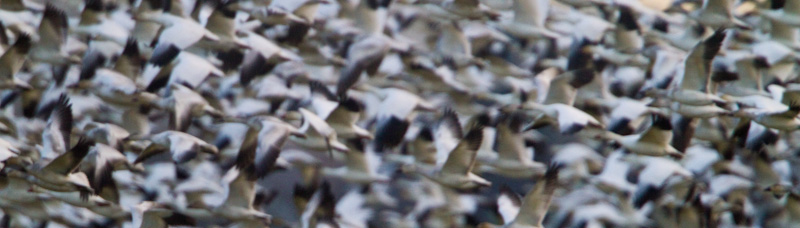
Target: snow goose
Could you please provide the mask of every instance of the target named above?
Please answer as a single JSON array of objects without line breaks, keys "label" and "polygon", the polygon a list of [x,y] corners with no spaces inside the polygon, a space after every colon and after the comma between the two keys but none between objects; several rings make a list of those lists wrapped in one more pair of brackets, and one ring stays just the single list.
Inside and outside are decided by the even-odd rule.
[{"label": "snow goose", "polygon": [[539,179],[535,184],[522,199],[508,188],[503,188],[497,201],[499,210],[505,223],[502,227],[517,228],[539,228],[544,227],[542,223],[549,209],[555,190],[558,186],[558,174],[559,167],[556,165],[552,165],[547,170],[542,179]]},{"label": "snow goose", "polygon": [[132,79],[114,70],[101,68],[106,59],[102,54],[98,52],[90,51],[85,58],[81,67],[81,71],[78,83],[70,86],[68,88],[79,90],[88,90],[107,103],[125,107],[123,106],[142,104],[149,104],[157,100],[157,95],[146,92]]},{"label": "snow goose", "polygon": [[594,76],[593,70],[589,69],[582,69],[580,70],[570,71],[559,75],[550,83],[546,98],[542,104],[529,101],[523,104],[523,108],[531,110],[535,113],[537,113],[534,121],[524,129],[529,129],[541,127],[550,124],[558,126],[559,131],[563,134],[571,134],[580,131],[586,127],[605,128],[596,118],[572,106],[579,87],[590,83]]},{"label": "snow goose", "polygon": [[16,77],[17,74],[21,69],[27,57],[32,45],[31,37],[26,34],[20,34],[13,45],[4,52],[0,58],[0,88],[7,89],[18,87],[26,88],[30,88],[30,85],[26,82]]},{"label": "snow goose", "polygon": [[305,38],[314,22],[317,16],[317,12],[320,4],[326,4],[330,3],[326,0],[310,0],[303,2],[300,6],[293,10],[293,14],[302,19],[302,22],[295,22],[293,21],[289,23],[289,27],[286,35],[277,39],[281,43],[285,43],[294,46],[300,45]]},{"label": "snow goose", "polygon": [[483,138],[483,128],[479,127],[473,129],[465,135],[454,149],[450,152],[444,165],[439,169],[431,169],[427,167],[419,166],[411,167],[411,171],[418,173],[447,187],[458,189],[472,189],[483,186],[491,186],[490,182],[477,175],[472,172],[475,162],[477,152]]},{"label": "snow goose", "polygon": [[362,72],[366,72],[371,76],[376,73],[384,58],[390,51],[407,51],[409,47],[399,44],[390,38],[382,34],[377,34],[373,35],[368,35],[361,37],[347,49],[347,61],[345,67],[342,71],[337,85],[336,92],[337,96],[345,96],[350,88],[358,82],[361,77]]},{"label": "snow goose", "polygon": [[[782,7],[778,8],[766,9],[761,9],[756,12],[760,15],[770,20],[775,21],[791,26],[796,27],[800,27],[800,1],[794,0],[781,1],[784,2]],[[775,3],[772,4],[775,6]]]},{"label": "snow goose", "polygon": [[497,132],[496,140],[498,156],[495,160],[485,161],[481,161],[481,170],[486,169],[486,171],[497,173],[506,177],[523,178],[528,178],[544,174],[546,169],[544,164],[533,161],[532,153],[525,147],[524,139],[521,133],[522,122],[524,121],[524,113],[512,112],[503,114],[499,117],[496,128]]},{"label": "snow goose", "polygon": [[349,182],[361,184],[369,184],[375,182],[389,182],[389,177],[377,173],[377,168],[379,165],[380,159],[373,153],[375,152],[368,149],[362,139],[355,138],[347,140],[349,146],[349,150],[346,154],[346,159],[345,166],[337,168],[322,168],[322,174],[324,175],[341,178]]},{"label": "snow goose", "polygon": [[209,104],[208,100],[193,90],[181,84],[171,84],[171,95],[168,97],[157,101],[159,107],[171,111],[170,120],[170,129],[180,131],[186,131],[191,125],[193,119],[207,115],[219,119],[223,118],[224,114]]},{"label": "snow goose", "polygon": [[117,59],[114,65],[114,70],[120,73],[133,80],[139,77],[144,67],[146,60],[142,55],[139,48],[137,40],[133,37],[129,37],[126,42],[122,52]]},{"label": "snow goose", "polygon": [[720,50],[722,43],[726,36],[723,30],[718,30],[713,35],[697,45],[689,54],[686,58],[685,62],[683,78],[680,82],[680,87],[675,91],[666,93],[676,104],[673,110],[685,117],[690,118],[707,118],[723,114],[728,114],[727,110],[714,105],[714,101],[719,100],[718,96],[711,94],[710,82],[711,66],[712,61]]},{"label": "snow goose", "polygon": [[734,2],[730,0],[704,0],[701,9],[689,13],[688,15],[702,24],[714,28],[719,28],[734,27],[734,26],[746,28],[750,28],[750,25],[736,18],[732,11]]},{"label": "snow goose", "polygon": [[303,123],[299,130],[305,134],[304,138],[296,137],[291,137],[290,139],[301,146],[311,149],[316,150],[328,151],[331,157],[333,154],[333,150],[344,152],[349,151],[348,147],[339,141],[335,129],[330,126],[327,122],[314,113],[304,108],[300,108],[299,111],[303,118]]},{"label": "snow goose", "polygon": [[373,138],[372,134],[367,130],[357,125],[362,109],[363,109],[362,104],[350,97],[337,97],[324,85],[317,81],[312,81],[309,85],[313,93],[320,93],[324,98],[338,103],[335,108],[330,111],[324,110],[317,111],[324,113],[321,115],[330,126],[336,130],[338,137],[345,139],[356,138]]},{"label": "snow goose", "polygon": [[272,216],[255,209],[253,203],[256,195],[255,182],[257,179],[255,172],[255,168],[253,164],[243,168],[235,167],[229,170],[223,178],[223,182],[227,184],[227,196],[222,204],[213,209],[213,214],[235,222],[251,221],[256,221],[260,222],[264,225],[270,225]]},{"label": "snow goose", "polygon": [[160,204],[152,201],[144,201],[131,208],[132,214],[132,222],[134,226],[142,227],[165,228],[172,226],[195,226],[196,222],[194,218],[185,215],[177,212],[167,205]]},{"label": "snow goose", "polygon": [[259,178],[264,177],[273,166],[281,154],[281,149],[289,136],[306,137],[297,128],[275,117],[267,116],[255,116],[248,119],[246,123],[248,127],[238,153],[236,160],[238,167],[245,167],[249,163],[255,163],[255,173]]},{"label": "snow goose", "polygon": [[33,167],[28,169],[24,173],[19,173],[29,181],[48,190],[60,192],[80,192],[81,199],[88,199],[89,195],[95,193],[91,187],[88,179],[85,173],[81,172],[73,172],[80,164],[89,151],[94,142],[84,139],[80,139],[76,145],[67,152],[58,156],[45,166],[41,167],[41,163],[35,163]]},{"label": "snow goose", "polygon": [[[235,19],[237,11],[235,5],[237,1],[221,1],[216,3],[217,4],[211,14],[207,19],[205,26],[205,29],[217,36],[219,40],[202,40],[199,45],[208,46],[215,50],[222,52],[230,51],[236,48],[250,48],[247,44],[236,36],[237,25]],[[226,59],[222,59],[221,60],[226,61]]]},{"label": "snow goose", "polygon": [[[418,109],[427,110],[435,110],[433,104],[411,92],[402,89],[394,88],[381,88],[367,87],[371,91],[381,100],[377,109],[367,110],[367,113],[375,113],[375,147],[377,151],[394,147],[400,144],[410,124],[409,120],[413,118],[414,110]],[[371,106],[366,106],[366,108],[371,108]]]},{"label": "snow goose", "polygon": [[110,123],[90,122],[83,126],[83,132],[85,136],[93,140],[98,143],[101,143],[118,150],[123,151],[126,141],[131,135],[128,131],[120,126]]},{"label": "snow goose", "polygon": [[[185,50],[201,40],[219,41],[220,37],[205,28],[197,22],[189,18],[178,16],[163,12],[163,8],[160,10],[142,12],[135,15],[136,21],[154,22],[163,26],[162,30],[158,35],[157,44],[152,54],[151,59],[163,59],[175,53],[172,49]],[[137,36],[137,40],[141,40]]]},{"label": "snow goose", "polygon": [[425,16],[445,20],[457,20],[461,19],[476,20],[495,20],[499,18],[499,13],[493,10],[479,1],[471,0],[447,0],[447,1],[428,3],[422,3],[419,7]]},{"label": "snow goose", "polygon": [[514,36],[524,38],[537,38],[541,37],[552,38],[559,38],[561,35],[548,29],[545,25],[550,9],[550,2],[545,0],[513,0],[513,6],[514,16],[512,21],[508,22],[501,22],[497,24],[498,28],[508,32]]},{"label": "snow goose", "polygon": [[246,86],[257,76],[269,73],[278,64],[285,61],[298,61],[302,59],[296,54],[279,46],[270,40],[254,32],[245,32],[246,36],[246,44],[252,48],[245,54],[240,71],[240,83],[245,86]]},{"label": "snow goose", "polygon": [[127,42],[129,34],[129,30],[124,27],[108,16],[105,10],[106,6],[102,0],[87,0],[83,12],[82,11],[80,21],[73,31],[75,34],[86,35],[92,37],[96,40],[109,40],[121,45],[123,45]]},{"label": "snow goose", "polygon": [[640,134],[624,136],[617,135],[613,133],[607,133],[609,138],[620,144],[625,149],[633,153],[652,156],[663,156],[668,155],[680,158],[684,155],[670,145],[672,138],[672,124],[666,116],[655,114],[652,119],[652,125],[646,130]]},{"label": "snow goose", "polygon": [[30,51],[30,58],[35,61],[40,62],[50,63],[58,66],[66,64],[76,63],[80,62],[80,58],[76,56],[70,56],[63,47],[67,40],[68,29],[67,18],[63,10],[59,9],[52,5],[48,4],[45,9],[44,15],[37,31],[39,38],[31,48]]},{"label": "snow goose", "polygon": [[741,109],[735,112],[734,116],[750,119],[766,127],[790,132],[800,128],[800,121],[797,117],[800,110],[800,90],[794,89],[787,89],[782,96],[781,103],[789,109],[785,108],[773,111],[766,109],[753,110]]},{"label": "snow goose", "polygon": [[42,158],[51,159],[68,151],[69,146],[71,142],[70,138],[73,126],[72,106],[69,99],[66,94],[62,94],[57,101],[55,101],[54,107],[49,115],[47,124],[44,131],[42,133],[42,140],[43,142],[41,154]]},{"label": "snow goose", "polygon": [[189,134],[177,131],[165,131],[148,137],[152,143],[143,151],[142,151],[134,162],[134,164],[140,163],[147,159],[163,152],[168,152],[172,155],[171,158],[176,162],[181,163],[186,162],[196,157],[198,152],[208,153],[209,154],[217,154],[218,150],[215,146],[207,143],[201,139]]},{"label": "snow goose", "polygon": [[[184,84],[192,88],[198,88],[210,76],[223,77],[225,73],[205,59],[200,56],[184,51],[182,51],[175,46],[158,46],[164,48],[161,56],[155,56],[150,59],[150,63],[155,67],[146,69],[144,73],[146,78],[149,76],[149,82],[146,91],[152,93],[156,92],[160,89],[175,84]],[[155,72],[155,75],[151,76],[153,72]],[[152,72],[147,71],[152,69]]]}]

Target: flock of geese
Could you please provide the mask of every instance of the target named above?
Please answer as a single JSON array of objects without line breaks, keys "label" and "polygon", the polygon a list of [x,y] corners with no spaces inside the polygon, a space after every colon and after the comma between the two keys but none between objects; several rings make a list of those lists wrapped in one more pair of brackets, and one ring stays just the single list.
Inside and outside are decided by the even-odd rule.
[{"label": "flock of geese", "polygon": [[798,80],[800,53],[800,0],[291,0],[2,0],[0,8],[0,227],[484,227],[800,227],[800,134],[800,84]]}]

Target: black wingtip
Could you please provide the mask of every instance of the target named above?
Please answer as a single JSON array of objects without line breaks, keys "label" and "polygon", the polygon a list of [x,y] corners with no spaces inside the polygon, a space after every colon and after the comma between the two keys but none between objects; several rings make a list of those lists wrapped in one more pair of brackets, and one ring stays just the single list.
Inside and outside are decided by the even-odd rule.
[{"label": "black wingtip", "polygon": [[478,150],[480,147],[483,140],[483,129],[482,127],[478,127],[471,130],[466,134],[462,140],[466,140],[469,146],[468,148],[471,150]]},{"label": "black wingtip", "polygon": [[661,193],[662,189],[655,186],[649,185],[644,188],[645,189],[638,193],[634,199],[633,204],[636,209],[640,208],[650,201],[654,201],[658,199],[661,195]]},{"label": "black wingtip", "polygon": [[560,163],[554,163],[549,166],[544,175],[544,180],[548,183],[554,183],[557,181],[559,173],[561,169],[564,165]]},{"label": "black wingtip", "polygon": [[84,10],[102,11],[104,10],[104,5],[102,0],[86,0],[85,2],[85,6]]},{"label": "black wingtip", "polygon": [[704,41],[706,48],[705,52],[703,54],[703,58],[706,59],[712,59],[717,55],[721,48],[722,43],[726,36],[726,30],[724,29],[720,29],[716,31],[715,30],[714,34]]},{"label": "black wingtip", "polygon": [[129,37],[126,42],[125,46],[123,50],[122,55],[132,57],[140,57],[140,52],[137,39],[133,37]]},{"label": "black wingtip", "polygon": [[672,125],[669,118],[665,116],[658,114],[654,114],[652,117],[652,122],[653,120],[652,126],[656,127],[663,130],[673,130]]},{"label": "black wingtip", "polygon": [[86,54],[87,55],[83,60],[81,66],[81,71],[79,76],[79,80],[82,81],[92,79],[95,75],[96,71],[99,67],[105,63],[106,57],[102,55],[102,53],[95,51],[91,51]]},{"label": "black wingtip", "polygon": [[451,131],[456,135],[454,136],[459,138],[463,137],[463,132],[462,130],[460,121],[457,114],[452,108],[448,107],[443,110],[442,116],[440,120],[440,127],[443,123],[446,127],[448,127],[450,131]]},{"label": "black wingtip", "polygon": [[659,17],[657,17],[652,26],[653,29],[659,31],[663,33],[668,33],[669,31],[669,23],[665,20]]},{"label": "black wingtip", "polygon": [[423,140],[432,142],[433,140],[433,134],[430,128],[431,127],[425,126],[424,125],[418,134],[417,138]]},{"label": "black wingtip", "polygon": [[316,80],[313,80],[309,82],[309,87],[310,91],[312,94],[316,93],[320,94],[324,96],[329,100],[338,100],[338,97],[331,92],[326,85],[321,82]]},{"label": "black wingtip", "polygon": [[276,64],[268,63],[265,57],[260,54],[254,54],[249,60],[246,55],[240,70],[240,84],[244,86],[248,86],[251,81],[257,76],[269,73],[275,66]]},{"label": "black wingtip", "polygon": [[595,74],[593,69],[579,69],[574,71],[574,75],[573,77],[569,82],[570,85],[574,88],[580,88],[592,82]]},{"label": "black wingtip", "polygon": [[31,38],[30,34],[24,33],[20,33],[22,34],[19,34],[13,46],[19,48],[21,52],[26,53],[28,52],[32,45]]},{"label": "black wingtip", "polygon": [[351,112],[360,112],[362,109],[361,104],[357,101],[355,99],[351,98],[347,97],[349,98],[341,98],[339,103],[339,107],[340,106]]},{"label": "black wingtip", "polygon": [[223,61],[221,69],[226,72],[237,69],[242,63],[244,58],[244,54],[241,50],[237,49],[232,49],[228,51],[221,51],[217,53],[217,58]]},{"label": "black wingtip", "polygon": [[620,6],[620,10],[619,13],[620,13],[618,21],[626,30],[630,31],[635,30],[639,30],[639,26],[636,20],[634,13],[629,7],[625,6]]},{"label": "black wingtip", "polygon": [[78,142],[70,151],[72,151],[73,152],[75,157],[77,157],[81,159],[87,155],[89,151],[89,150],[95,143],[94,141],[87,138],[81,137]]},{"label": "black wingtip", "polygon": [[155,49],[150,60],[151,63],[157,66],[164,66],[172,62],[178,55],[182,51],[178,47],[172,44],[159,44]]},{"label": "black wingtip", "polygon": [[374,144],[377,152],[382,152],[382,150],[388,148],[392,148],[400,144],[403,140],[406,132],[410,124],[408,121],[400,119],[396,117],[392,116],[386,120],[381,121],[378,126],[376,130]]}]

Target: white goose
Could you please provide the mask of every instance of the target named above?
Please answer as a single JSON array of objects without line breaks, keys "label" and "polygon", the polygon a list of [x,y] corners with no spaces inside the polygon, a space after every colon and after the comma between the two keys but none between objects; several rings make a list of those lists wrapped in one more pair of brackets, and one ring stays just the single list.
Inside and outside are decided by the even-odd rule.
[{"label": "white goose", "polygon": [[696,11],[695,10],[688,15],[703,24],[715,28],[721,28],[738,26],[740,27],[749,28],[750,26],[746,23],[736,18],[733,13],[733,6],[734,2],[730,0],[704,0],[703,3],[702,8]]},{"label": "white goose", "polygon": [[545,25],[550,9],[550,1],[544,0],[514,0],[513,3],[514,16],[512,21],[508,22],[502,22],[497,24],[498,28],[506,31],[515,36],[525,38],[538,38],[542,37],[549,38],[559,38],[561,35],[548,29]]},{"label": "white goose", "polygon": [[465,135],[454,149],[450,152],[444,165],[439,170],[434,170],[428,167],[420,166],[412,166],[411,170],[424,176],[444,186],[457,189],[472,189],[483,186],[491,186],[490,182],[471,172],[475,164],[477,152],[483,138],[483,129],[479,127],[473,129]]},{"label": "white goose", "polygon": [[[220,37],[205,28],[197,22],[191,19],[170,14],[163,11],[163,8],[154,8],[157,10],[142,12],[135,14],[135,20],[143,22],[153,22],[162,25],[163,29],[158,36],[157,44],[151,56],[151,61],[167,58],[174,52],[170,49],[185,50],[203,39],[211,41],[219,41]],[[141,41],[145,39],[136,38]]]},{"label": "white goose", "polygon": [[134,162],[135,165],[151,157],[166,151],[172,155],[171,158],[175,161],[181,163],[188,161],[196,157],[198,152],[201,152],[211,154],[218,154],[218,149],[213,145],[207,143],[203,140],[189,134],[177,131],[165,131],[149,137],[151,144],[143,151],[142,151]]},{"label": "white goose", "polygon": [[546,168],[544,164],[533,161],[533,157],[529,150],[525,147],[523,137],[521,133],[522,122],[524,117],[522,113],[512,113],[501,114],[498,120],[497,127],[497,149],[498,155],[496,159],[488,161],[481,161],[481,170],[500,174],[507,177],[520,178],[528,178],[544,174]]},{"label": "white goose", "polygon": [[20,34],[12,46],[5,50],[5,51],[0,58],[0,88],[7,89],[18,87],[26,88],[30,88],[30,85],[26,82],[16,77],[17,74],[21,69],[27,57],[32,45],[31,37],[26,34]]},{"label": "white goose", "polygon": [[761,9],[756,12],[768,19],[775,21],[794,27],[800,27],[800,1],[794,0],[785,0],[782,8],[778,9]]},{"label": "white goose", "polygon": [[332,157],[333,155],[333,150],[344,152],[350,151],[348,147],[339,141],[335,129],[330,126],[327,122],[312,112],[304,108],[300,108],[299,111],[303,118],[303,123],[299,130],[305,134],[305,138],[291,137],[290,139],[301,146],[311,149],[321,151],[328,151]]},{"label": "white goose", "polygon": [[516,228],[541,228],[545,226],[542,223],[549,209],[552,200],[554,196],[554,192],[558,185],[558,166],[551,166],[547,171],[542,179],[538,180],[531,190],[520,200],[516,194],[507,190],[502,192],[498,200],[498,207],[502,206],[501,211],[501,215],[506,223],[501,227]]},{"label": "white goose", "polygon": [[576,97],[578,88],[591,82],[594,76],[594,72],[590,69],[582,69],[580,70],[570,71],[557,76],[550,83],[545,100],[542,104],[530,101],[523,104],[523,108],[531,110],[536,113],[536,119],[525,129],[535,128],[550,124],[556,125],[562,134],[571,134],[579,131],[588,126],[595,128],[605,128],[602,123],[592,116],[572,106]]},{"label": "white goose", "polygon": [[52,5],[48,4],[45,8],[44,15],[37,31],[39,39],[30,49],[30,57],[32,60],[59,65],[74,63],[80,62],[80,58],[76,56],[70,56],[63,47],[67,39],[68,30],[67,17],[63,10],[59,9]]},{"label": "white goose", "polygon": [[94,192],[85,173],[81,172],[73,172],[79,166],[83,159],[88,153],[91,146],[95,143],[88,140],[80,139],[78,143],[67,152],[57,157],[45,166],[42,167],[38,162],[34,166],[23,173],[17,173],[36,185],[52,191],[63,192],[80,192],[80,197],[86,199]]},{"label": "white goose", "polygon": [[670,145],[673,136],[672,125],[667,117],[655,114],[652,119],[652,125],[642,133],[633,135],[621,136],[610,132],[606,133],[609,139],[613,140],[618,143],[624,148],[634,153],[639,154],[653,156],[663,156],[668,155],[680,158],[684,155]]},{"label": "white goose", "polygon": [[346,159],[345,166],[337,168],[322,168],[322,174],[324,175],[341,178],[349,182],[361,184],[369,184],[375,182],[388,182],[390,178],[376,172],[380,161],[376,154],[372,150],[368,149],[362,139],[355,138],[347,140],[349,146],[349,150],[346,154]]}]

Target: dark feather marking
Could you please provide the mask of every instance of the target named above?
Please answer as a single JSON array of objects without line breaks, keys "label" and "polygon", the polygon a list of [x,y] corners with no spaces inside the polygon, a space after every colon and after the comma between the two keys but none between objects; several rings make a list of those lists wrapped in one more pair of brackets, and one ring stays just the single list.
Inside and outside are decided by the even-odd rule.
[{"label": "dark feather marking", "polygon": [[703,58],[707,60],[713,59],[717,54],[720,51],[722,43],[725,38],[726,34],[724,29],[720,29],[720,30],[715,31],[715,33],[710,37],[704,41],[705,49],[703,54]]},{"label": "dark feather marking", "polygon": [[270,72],[275,67],[275,63],[269,63],[265,57],[260,54],[255,54],[254,59],[250,60],[246,58],[240,70],[240,83],[245,86],[249,85],[250,82],[257,76],[266,74]]},{"label": "dark feather marking", "polygon": [[452,109],[450,108],[446,108],[443,113],[441,118],[439,122],[439,128],[443,125],[449,129],[454,135],[454,137],[461,138],[464,136],[459,119],[456,112]]},{"label": "dark feather marking", "polygon": [[106,59],[100,52],[94,51],[89,51],[83,59],[81,66],[81,70],[79,78],[80,82],[81,81],[92,79],[95,75],[96,71],[101,65],[105,63]]},{"label": "dark feather marking", "polygon": [[635,30],[639,30],[639,26],[636,20],[636,15],[635,17],[634,13],[629,7],[625,6],[620,6],[619,11],[620,15],[619,16],[618,23],[623,25],[624,28],[629,31]]},{"label": "dark feather marking", "polygon": [[408,121],[402,120],[393,116],[385,120],[380,121],[375,134],[375,141],[374,139],[375,147],[377,152],[382,152],[386,148],[392,148],[400,144],[403,140],[403,138],[410,124]]},{"label": "dark feather marking", "polygon": [[244,54],[241,50],[237,49],[232,49],[228,51],[217,52],[217,58],[221,60],[223,63],[220,69],[226,72],[236,69],[241,65],[244,58]]},{"label": "dark feather marking", "polygon": [[302,23],[295,23],[290,23],[286,36],[279,38],[278,41],[282,43],[286,43],[292,46],[296,46],[302,42],[310,29],[310,25]]},{"label": "dark feather marking", "polygon": [[653,120],[652,126],[656,127],[662,130],[672,130],[673,128],[671,122],[670,122],[668,117],[657,114],[652,115],[652,122]]},{"label": "dark feather marking", "polygon": [[580,88],[592,82],[594,78],[594,71],[591,69],[580,69],[573,71],[573,76],[569,83],[573,88]]},{"label": "dark feather marking", "polygon": [[168,225],[175,226],[196,226],[196,221],[193,217],[185,215],[181,213],[175,212],[173,212],[171,216],[164,218],[164,223],[165,221]]},{"label": "dark feather marking", "polygon": [[151,63],[157,66],[162,67],[170,63],[179,55],[181,51],[178,47],[173,44],[158,44],[155,49],[150,60]]},{"label": "dark feather marking", "polygon": [[338,97],[329,90],[328,87],[321,82],[319,81],[313,80],[309,82],[309,87],[310,91],[312,94],[317,93],[322,95],[329,100],[333,101],[337,101]]}]

